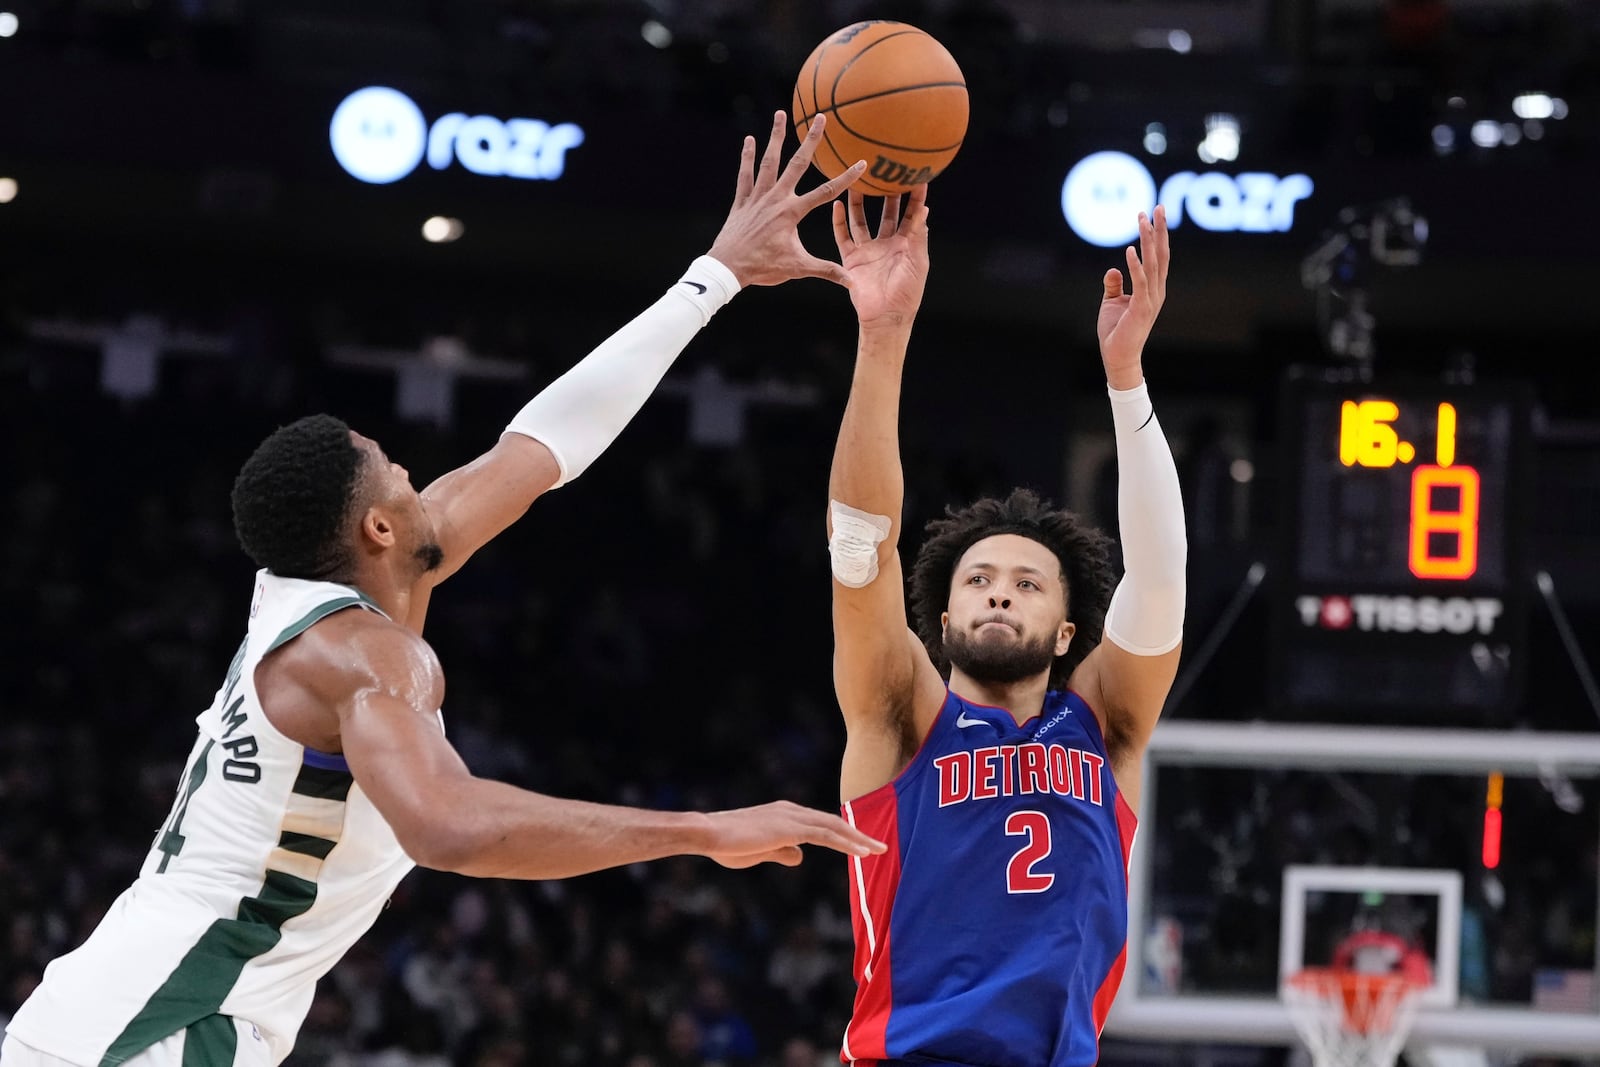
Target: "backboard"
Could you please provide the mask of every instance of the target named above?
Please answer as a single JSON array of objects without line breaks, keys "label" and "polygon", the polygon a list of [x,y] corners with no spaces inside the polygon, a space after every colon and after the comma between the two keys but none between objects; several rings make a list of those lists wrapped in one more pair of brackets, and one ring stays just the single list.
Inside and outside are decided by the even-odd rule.
[{"label": "backboard", "polygon": [[1412,1040],[1530,1055],[1569,1055],[1600,1050],[1600,1005],[1595,1002],[1600,895],[1595,866],[1600,847],[1600,735],[1356,726],[1171,721],[1157,729],[1149,751],[1130,875],[1130,922],[1126,976],[1104,1033],[1110,1039],[1293,1046],[1299,1039],[1278,995],[1285,976],[1299,965],[1318,962],[1364,902],[1399,902],[1436,975],[1417,1014]]},{"label": "backboard", "polygon": [[1339,949],[1359,937],[1369,920],[1372,932],[1408,941],[1427,964],[1428,984],[1417,997],[1420,1007],[1455,1008],[1458,999],[1463,880],[1461,871],[1440,869],[1320,866],[1295,864],[1283,869],[1278,971],[1280,987],[1305,966],[1327,966],[1340,962]]}]

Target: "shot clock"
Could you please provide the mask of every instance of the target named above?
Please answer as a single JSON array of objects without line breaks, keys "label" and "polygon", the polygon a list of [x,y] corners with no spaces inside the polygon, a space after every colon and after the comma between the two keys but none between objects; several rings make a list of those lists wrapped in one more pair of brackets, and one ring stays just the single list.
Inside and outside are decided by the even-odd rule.
[{"label": "shot clock", "polygon": [[1472,726],[1503,717],[1519,696],[1526,585],[1521,564],[1527,509],[1530,393],[1517,383],[1456,384],[1425,380],[1360,381],[1321,369],[1292,371],[1283,388],[1283,530],[1272,607],[1275,689],[1286,710],[1324,719]]}]

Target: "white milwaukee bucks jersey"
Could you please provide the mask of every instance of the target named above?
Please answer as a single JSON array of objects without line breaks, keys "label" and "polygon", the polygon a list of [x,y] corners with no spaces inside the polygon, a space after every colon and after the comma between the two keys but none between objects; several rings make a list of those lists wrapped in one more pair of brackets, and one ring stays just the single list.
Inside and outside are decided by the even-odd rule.
[{"label": "white milwaukee bucks jersey", "polygon": [[18,1041],[80,1065],[116,1064],[174,1032],[217,1013],[255,1024],[275,1064],[287,1057],[313,997],[315,984],[374,922],[394,888],[413,866],[383,818],[354,782],[343,758],[305,748],[282,735],[266,720],[253,678],[262,658],[335,611],[377,609],[352,587],[276,577],[260,571],[247,634],[211,707],[198,717],[199,735],[177,789],[176,800],[135,882],[116,900],[84,945],[54,961],[7,1029]]}]

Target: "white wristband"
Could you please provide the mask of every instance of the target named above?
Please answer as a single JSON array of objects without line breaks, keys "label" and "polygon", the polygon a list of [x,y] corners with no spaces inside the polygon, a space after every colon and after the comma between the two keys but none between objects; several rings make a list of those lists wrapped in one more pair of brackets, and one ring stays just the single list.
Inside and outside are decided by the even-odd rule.
[{"label": "white wristband", "polygon": [[678,283],[671,288],[670,292],[687,300],[701,312],[702,326],[709,322],[714,313],[729,302],[739,291],[741,287],[735,275],[720,261],[708,255],[701,255],[694,260]]},{"label": "white wristband", "polygon": [[1119,436],[1125,432],[1137,432],[1154,413],[1146,382],[1142,381],[1137,385],[1127,390],[1119,390],[1107,385],[1107,392],[1112,404],[1114,425]]}]

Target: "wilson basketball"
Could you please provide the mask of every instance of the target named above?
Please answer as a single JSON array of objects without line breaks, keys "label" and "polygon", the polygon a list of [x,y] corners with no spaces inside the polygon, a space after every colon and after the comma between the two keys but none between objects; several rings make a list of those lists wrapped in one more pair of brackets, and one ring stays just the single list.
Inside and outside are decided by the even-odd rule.
[{"label": "wilson basketball", "polygon": [[900,195],[940,174],[957,155],[966,133],[969,114],[968,90],[960,68],[948,50],[931,35],[907,23],[871,19],[835,31],[814,49],[799,73],[793,93],[792,116],[802,139],[817,113],[827,114],[825,133],[812,164],[829,179],[863,158],[869,169],[855,187],[867,195]]}]

